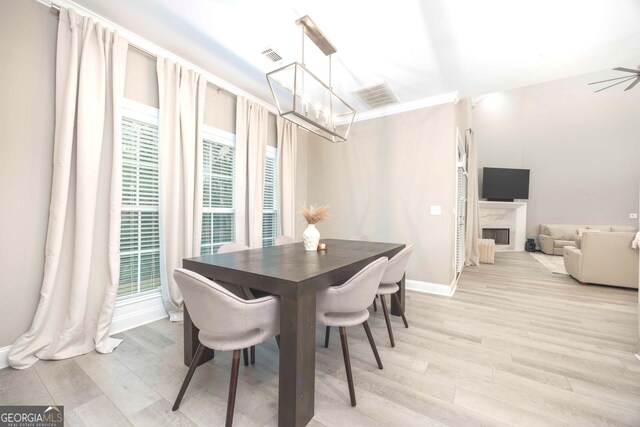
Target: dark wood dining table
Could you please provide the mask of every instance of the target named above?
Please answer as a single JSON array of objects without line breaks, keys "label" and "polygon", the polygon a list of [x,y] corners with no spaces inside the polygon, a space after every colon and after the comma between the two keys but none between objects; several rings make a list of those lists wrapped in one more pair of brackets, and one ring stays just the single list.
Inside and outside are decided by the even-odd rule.
[{"label": "dark wood dining table", "polygon": [[[324,239],[320,242],[326,244],[326,251],[305,251],[302,243],[293,244],[197,257],[183,260],[183,267],[196,272],[208,278],[251,288],[279,296],[281,300],[278,426],[305,426],[314,416],[315,360],[316,290],[343,283],[368,264],[380,257],[392,257],[404,248],[404,244],[332,239]],[[191,320],[185,306],[184,327],[184,363],[189,366],[198,344],[198,330]],[[400,283],[399,300],[404,310],[404,278]],[[214,355],[212,349],[201,359],[201,363],[210,360]],[[400,315],[399,309],[393,302],[391,314]]]}]

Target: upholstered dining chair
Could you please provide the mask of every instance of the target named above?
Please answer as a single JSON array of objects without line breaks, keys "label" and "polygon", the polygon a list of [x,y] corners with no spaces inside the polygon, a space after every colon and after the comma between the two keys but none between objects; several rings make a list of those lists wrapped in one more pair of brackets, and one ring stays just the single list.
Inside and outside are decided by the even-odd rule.
[{"label": "upholstered dining chair", "polygon": [[363,325],[379,369],[384,369],[367,321],[369,314],[368,308],[377,290],[385,270],[388,258],[382,257],[371,263],[358,272],[345,283],[339,286],[334,286],[318,291],[316,297],[316,320],[326,326],[325,346],[327,348],[331,327],[338,327],[340,336],[350,396],[351,406],[356,406],[356,400],[347,339],[346,327]]},{"label": "upholstered dining chair", "polygon": [[226,427],[232,426],[238,377],[240,350],[256,345],[279,334],[280,301],[277,297],[271,296],[250,300],[245,300],[228,291],[216,283],[194,272],[180,268],[175,270],[173,275],[183,296],[185,304],[188,308],[192,321],[200,330],[198,335],[199,343],[182,386],[173,406],[173,412],[178,409],[205,348],[221,351],[233,351],[232,365],[227,406]]},{"label": "upholstered dining chair", "polygon": [[296,243],[295,239],[289,236],[285,235],[282,235],[277,237],[276,236],[274,244],[277,246],[289,244]]},{"label": "upholstered dining chair", "polygon": [[[246,300],[255,299],[256,297],[249,287],[221,282],[218,282],[222,287]],[[250,247],[241,243],[232,242],[224,244],[219,247],[217,252],[218,254],[242,251],[251,249]],[[243,348],[243,355],[244,365],[248,366],[249,363],[248,350]],[[251,356],[251,365],[255,364],[255,346],[251,346],[250,350]]]},{"label": "upholstered dining chair", "polygon": [[[380,298],[392,348],[395,347],[395,343],[390,320],[389,311],[385,296],[389,295],[396,300],[397,305],[400,310],[402,319],[406,328],[409,327],[405,314],[401,306],[399,298],[397,294],[399,287],[398,283],[401,281],[405,273],[407,265],[413,251],[413,245],[408,245],[392,258],[388,261],[387,266],[378,288],[377,295]],[[375,299],[374,306],[375,308]]]}]

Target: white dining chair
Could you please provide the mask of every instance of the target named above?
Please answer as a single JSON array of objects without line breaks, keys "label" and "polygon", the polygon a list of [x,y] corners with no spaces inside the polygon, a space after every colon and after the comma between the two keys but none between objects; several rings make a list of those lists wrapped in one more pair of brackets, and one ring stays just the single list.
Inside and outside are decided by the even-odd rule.
[{"label": "white dining chair", "polygon": [[282,235],[275,238],[275,243],[274,241],[275,246],[278,246],[283,245],[296,243],[295,239],[289,236],[285,235]]},{"label": "white dining chair", "polygon": [[339,329],[346,372],[350,396],[351,406],[356,406],[356,401],[346,331],[346,327],[363,325],[379,369],[384,369],[367,321],[369,314],[368,307],[374,297],[386,266],[388,258],[382,257],[372,262],[357,273],[344,284],[319,290],[316,297],[316,320],[326,326],[325,348],[328,344],[331,327],[338,327]]},{"label": "white dining chair", "polygon": [[174,412],[178,409],[205,348],[220,351],[233,351],[233,357],[227,405],[226,427],[232,426],[239,367],[240,350],[257,345],[272,337],[277,337],[279,333],[280,302],[277,297],[271,296],[250,300],[245,300],[230,292],[218,284],[194,272],[180,268],[174,271],[173,276],[177,283],[194,325],[200,329],[198,336],[199,343],[184,381],[172,409]]},{"label": "white dining chair", "polygon": [[[389,311],[386,300],[386,295],[391,295],[394,299],[400,311],[402,319],[406,328],[409,327],[404,311],[401,306],[397,293],[399,289],[399,284],[405,274],[406,267],[413,251],[413,245],[408,245],[388,261],[387,266],[378,288],[377,295],[380,298],[392,348],[395,347],[395,343],[390,320]],[[375,299],[374,306],[375,308]]]},{"label": "white dining chair", "polygon": [[224,253],[248,250],[251,248],[245,244],[233,242],[232,243],[228,243],[221,245],[218,249],[217,253]]}]

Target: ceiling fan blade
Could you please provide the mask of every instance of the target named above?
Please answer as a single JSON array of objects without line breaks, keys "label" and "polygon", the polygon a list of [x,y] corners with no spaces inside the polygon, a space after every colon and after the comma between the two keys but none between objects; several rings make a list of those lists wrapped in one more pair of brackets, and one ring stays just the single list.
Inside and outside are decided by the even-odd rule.
[{"label": "ceiling fan blade", "polygon": [[634,82],[625,89],[625,91],[627,91],[631,89],[640,82],[640,76],[636,78]]},{"label": "ceiling fan blade", "polygon": [[607,89],[612,87],[626,82],[637,78],[638,77],[632,76],[626,79],[608,86],[595,91],[594,93],[598,93],[599,92]]},{"label": "ceiling fan blade", "polygon": [[598,84],[600,83],[607,82],[615,80],[626,79],[627,79],[631,76],[626,75],[628,76],[624,76],[616,78],[615,78],[599,81],[588,83],[588,85]]},{"label": "ceiling fan blade", "polygon": [[640,70],[633,69],[621,67],[618,67],[613,69],[613,70],[627,72],[636,73],[636,74],[640,73]]}]

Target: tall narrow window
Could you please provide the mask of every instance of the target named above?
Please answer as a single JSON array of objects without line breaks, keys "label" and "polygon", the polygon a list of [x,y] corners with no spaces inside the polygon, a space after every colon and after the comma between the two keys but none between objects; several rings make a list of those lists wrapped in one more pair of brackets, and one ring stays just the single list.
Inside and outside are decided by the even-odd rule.
[{"label": "tall narrow window", "polygon": [[159,205],[158,166],[158,109],[126,100],[123,110],[122,125],[122,198],[120,244],[120,272],[119,285],[117,294],[118,298],[129,297],[160,291]]},{"label": "tall narrow window", "polygon": [[263,247],[274,245],[275,239],[277,235],[277,176],[276,165],[277,151],[274,147],[268,146],[267,150],[265,166],[264,192],[263,201]]},{"label": "tall narrow window", "polygon": [[203,206],[201,255],[216,253],[218,248],[223,244],[235,241],[234,204],[234,179],[235,135],[208,126],[204,126],[203,136]]}]

